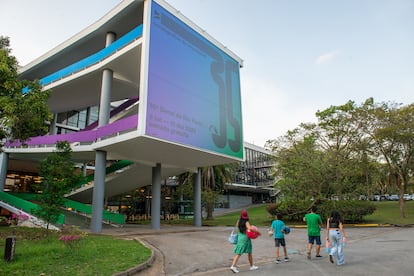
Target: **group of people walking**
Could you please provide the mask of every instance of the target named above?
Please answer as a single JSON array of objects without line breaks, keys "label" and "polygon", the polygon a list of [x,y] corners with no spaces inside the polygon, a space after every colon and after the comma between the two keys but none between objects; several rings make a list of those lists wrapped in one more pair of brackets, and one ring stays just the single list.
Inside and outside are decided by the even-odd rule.
[{"label": "group of people walking", "polygon": [[[332,211],[326,223],[326,251],[329,255],[329,259],[331,263],[335,263],[339,266],[344,264],[344,254],[343,249],[346,241],[346,237],[344,229],[344,222],[338,211]],[[259,268],[253,264],[252,243],[249,237],[249,232],[253,232],[257,235],[261,235],[258,229],[250,224],[247,211],[243,210],[236,224],[236,228],[238,232],[238,238],[233,250],[235,255],[230,268],[233,273],[238,273],[237,263],[242,254],[247,254],[250,267],[250,270],[256,270]],[[311,259],[313,246],[315,245],[315,258],[321,258],[320,249],[321,251],[321,230],[324,226],[321,216],[317,212],[317,207],[312,205],[310,212],[305,215],[303,219],[307,224],[308,240],[306,255],[309,260]],[[283,247],[284,262],[289,262],[286,246],[285,235],[289,233],[289,229],[284,222],[281,214],[277,214],[275,219],[272,222],[268,234],[273,236],[275,241],[275,252],[276,258],[275,262],[278,264],[282,263],[280,256],[279,248]]]}]

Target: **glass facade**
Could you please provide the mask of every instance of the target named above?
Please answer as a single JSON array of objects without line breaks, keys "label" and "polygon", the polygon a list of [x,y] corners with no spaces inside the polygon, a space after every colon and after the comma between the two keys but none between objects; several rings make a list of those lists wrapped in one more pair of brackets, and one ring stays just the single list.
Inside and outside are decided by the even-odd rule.
[{"label": "glass facade", "polygon": [[273,185],[273,179],[271,173],[273,163],[272,154],[250,148],[245,146],[245,161],[240,163],[239,169],[234,177],[234,183],[237,184],[249,185],[257,187],[267,187]]},{"label": "glass facade", "polygon": [[93,106],[87,108],[80,111],[72,111],[60,113],[57,116],[57,134],[63,134],[72,132],[84,129],[84,128],[98,120],[98,106]]}]

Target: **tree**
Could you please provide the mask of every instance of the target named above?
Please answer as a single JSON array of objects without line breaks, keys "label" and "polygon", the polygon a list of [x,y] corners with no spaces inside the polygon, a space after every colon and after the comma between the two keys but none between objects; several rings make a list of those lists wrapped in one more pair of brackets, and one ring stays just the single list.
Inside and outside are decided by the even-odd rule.
[{"label": "tree", "polygon": [[[42,87],[37,80],[32,81],[24,80],[20,80],[18,74],[18,63],[16,58],[11,55],[10,43],[8,38],[0,36],[0,141],[6,138],[13,140],[17,139],[23,142],[29,138],[47,133],[48,128],[45,122],[51,120],[51,114],[47,103],[50,93],[49,91],[42,91]],[[0,147],[2,146],[2,142],[0,142]]]},{"label": "tree", "polygon": [[[221,192],[225,183],[231,182],[237,165],[233,163],[229,164],[203,167],[201,170],[202,194],[202,200],[206,205],[207,215],[207,219],[213,219],[214,204],[217,198]],[[185,192],[187,196],[191,196],[193,191],[192,186],[194,173],[184,173],[178,176],[178,182],[180,187],[177,191]]]},{"label": "tree", "polygon": [[274,172],[275,179],[278,179],[275,185],[285,197],[289,197],[298,200],[303,200],[313,198],[326,197],[327,186],[329,185],[329,181],[326,181],[326,169],[328,168],[324,153],[317,148],[315,137],[310,133],[306,133],[303,128],[297,128],[287,133],[283,138],[278,141],[274,141],[271,147],[273,150],[277,150]]},{"label": "tree", "polygon": [[370,144],[365,140],[366,134],[362,131],[364,122],[360,120],[358,107],[354,102],[350,101],[343,105],[330,107],[315,114],[318,120],[317,124],[302,124],[297,128],[289,132],[281,139],[268,143],[275,152],[277,161],[275,169],[277,184],[284,194],[304,199],[308,197],[319,198],[330,198],[338,196],[342,198],[350,196],[355,197],[362,191],[361,186],[372,186],[374,182],[379,180],[379,168],[376,155],[371,155]]},{"label": "tree", "polygon": [[372,173],[372,171],[367,172],[367,169],[373,168],[369,165],[371,160],[367,154],[367,144],[365,144],[363,139],[364,135],[361,131],[361,122],[357,117],[357,105],[351,100],[346,103],[338,106],[332,106],[316,113],[318,123],[315,129],[319,144],[327,157],[329,165],[331,169],[329,177],[331,190],[338,196],[346,196],[352,194],[357,191],[357,187],[369,180],[366,176],[367,173]]},{"label": "tree", "polygon": [[405,217],[403,196],[408,185],[409,179],[413,172],[414,166],[414,104],[404,106],[394,103],[375,103],[372,98],[367,100],[359,109],[360,117],[363,122],[363,130],[367,137],[366,139],[371,143],[373,154],[377,155],[380,161],[386,164],[388,168],[388,172],[391,180],[398,189],[400,197],[400,215],[403,219]]},{"label": "tree", "polygon": [[68,142],[65,141],[56,143],[56,151],[48,155],[46,159],[40,163],[40,169],[39,174],[43,179],[42,183],[40,184],[38,188],[42,195],[39,198],[39,208],[36,212],[37,215],[46,221],[48,229],[50,223],[55,223],[62,212],[61,208],[64,204],[65,196],[78,182],[82,180],[82,176],[81,173],[75,173],[76,169],[72,160],[71,159],[72,151]]},{"label": "tree", "polygon": [[202,171],[202,198],[206,201],[207,219],[213,219],[214,204],[222,190],[225,183],[231,182],[235,171],[235,164],[225,164],[227,165],[222,165],[203,167],[201,171]]}]

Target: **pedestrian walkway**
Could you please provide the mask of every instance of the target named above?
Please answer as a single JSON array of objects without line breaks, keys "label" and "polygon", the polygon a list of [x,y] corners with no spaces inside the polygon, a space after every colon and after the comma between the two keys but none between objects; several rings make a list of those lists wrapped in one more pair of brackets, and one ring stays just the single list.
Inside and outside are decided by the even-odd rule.
[{"label": "pedestrian walkway", "polygon": [[[292,228],[291,234],[286,236],[287,247],[290,263],[275,264],[275,249],[273,239],[266,234],[266,227],[261,227],[262,236],[253,241],[254,258],[255,264],[259,266],[259,270],[254,272],[249,271],[248,266],[247,256],[241,256],[239,263],[240,274],[273,275],[276,271],[290,275],[342,275],[394,275],[393,271],[401,272],[398,275],[413,275],[411,266],[414,249],[411,245],[414,241],[414,228],[382,227],[358,227],[346,228],[348,242],[345,253],[346,265],[339,270],[329,262],[323,246],[321,252],[324,258],[320,259],[314,258],[314,252],[311,260],[306,260],[307,228]],[[215,275],[233,275],[229,268],[233,255],[233,245],[226,242],[232,227],[161,226],[161,230],[152,230],[150,226],[127,226],[112,230],[105,229],[104,234],[115,235],[126,238],[133,238],[141,241],[153,250],[155,256],[150,267],[136,273],[135,275],[165,275],[169,276],[188,275],[202,275],[206,276]],[[376,260],[381,259],[380,265]],[[405,252],[401,257],[400,252]]]}]

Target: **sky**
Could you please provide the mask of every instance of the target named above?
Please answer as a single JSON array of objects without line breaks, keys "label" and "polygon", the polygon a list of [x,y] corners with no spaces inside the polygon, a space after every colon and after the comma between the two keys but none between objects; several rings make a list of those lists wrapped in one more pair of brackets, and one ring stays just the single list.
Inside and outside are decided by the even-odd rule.
[{"label": "sky", "polygon": [[[240,71],[244,141],[261,146],[268,140],[275,139],[298,127],[300,123],[316,122],[316,112],[334,105],[341,105],[351,100],[359,104],[372,96],[376,102],[394,102],[406,105],[414,102],[414,0],[204,0],[166,0],[171,5],[242,59],[244,66]],[[119,0],[0,0],[0,35],[10,37],[12,52],[22,66],[27,64],[99,19],[120,2]]]}]

